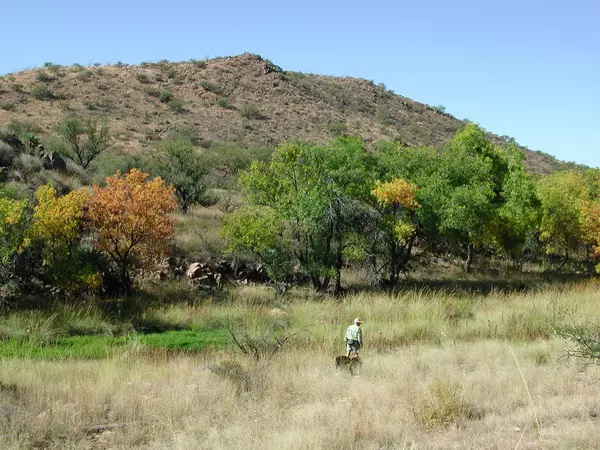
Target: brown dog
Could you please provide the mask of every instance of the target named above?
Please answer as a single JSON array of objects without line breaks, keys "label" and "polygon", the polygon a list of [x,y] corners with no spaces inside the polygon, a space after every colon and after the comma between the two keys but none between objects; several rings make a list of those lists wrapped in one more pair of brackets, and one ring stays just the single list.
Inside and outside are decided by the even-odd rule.
[{"label": "brown dog", "polygon": [[343,369],[347,368],[351,374],[354,374],[355,372],[362,364],[361,360],[358,357],[354,358],[350,358],[344,355],[335,357],[335,365],[337,369]]}]

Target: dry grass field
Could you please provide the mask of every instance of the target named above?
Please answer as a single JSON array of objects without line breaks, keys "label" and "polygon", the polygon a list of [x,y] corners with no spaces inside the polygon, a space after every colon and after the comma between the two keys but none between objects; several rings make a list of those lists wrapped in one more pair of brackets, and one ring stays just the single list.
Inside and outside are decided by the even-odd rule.
[{"label": "dry grass field", "polygon": [[[154,309],[151,314],[166,322],[232,320],[257,333],[273,322],[290,331],[305,330],[289,341],[273,356],[256,361],[243,355],[234,346],[222,351],[213,350],[193,355],[142,351],[132,346],[131,351],[95,360],[56,360],[2,359],[0,375],[0,447],[10,449],[40,448],[155,449],[517,449],[600,449],[600,367],[562,359],[565,344],[552,334],[553,324],[598,322],[600,314],[598,285],[594,283],[525,293],[476,295],[462,293],[410,292],[391,298],[382,294],[356,294],[339,301],[293,293],[276,309],[268,289],[253,287],[235,290],[230,301],[207,301],[199,306],[173,306]],[[362,318],[365,337],[362,368],[354,376],[334,368],[333,357],[342,352],[342,332],[356,314]]]}]

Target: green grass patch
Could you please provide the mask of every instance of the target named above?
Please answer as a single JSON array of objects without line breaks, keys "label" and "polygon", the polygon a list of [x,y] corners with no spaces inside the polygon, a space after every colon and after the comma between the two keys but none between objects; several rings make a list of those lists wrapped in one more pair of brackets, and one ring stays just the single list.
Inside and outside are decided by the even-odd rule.
[{"label": "green grass patch", "polygon": [[213,349],[222,349],[228,345],[228,333],[224,328],[215,330],[185,331],[170,331],[162,333],[142,334],[137,333],[118,337],[92,335],[63,337],[49,343],[41,343],[30,340],[24,340],[13,338],[0,341],[0,358],[63,359],[95,359],[111,357],[125,352],[151,350],[159,350],[189,352],[197,352]]}]

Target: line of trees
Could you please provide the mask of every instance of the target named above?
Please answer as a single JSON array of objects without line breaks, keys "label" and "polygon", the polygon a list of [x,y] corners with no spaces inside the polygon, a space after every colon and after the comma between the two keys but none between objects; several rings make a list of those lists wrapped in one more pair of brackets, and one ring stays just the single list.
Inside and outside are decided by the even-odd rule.
[{"label": "line of trees", "polygon": [[[455,134],[442,151],[432,148],[407,148],[395,142],[380,142],[374,150],[367,150],[360,138],[340,137],[323,146],[294,142],[283,144],[268,156],[258,151],[256,160],[244,171],[247,155],[223,147],[217,163],[187,138],[168,139],[156,145],[151,154],[136,161],[143,170],[133,169],[107,177],[103,185],[71,190],[61,195],[49,183],[38,187],[31,199],[0,182],[0,280],[30,279],[34,266],[43,283],[67,291],[96,290],[107,271],[114,275],[125,292],[132,289],[132,270],[165,254],[175,231],[171,212],[178,208],[185,214],[193,204],[209,205],[215,202],[208,179],[217,172],[236,180],[244,198],[243,206],[223,218],[221,234],[224,242],[224,255],[260,261],[278,287],[298,279],[309,281],[316,289],[341,291],[341,273],[348,262],[366,268],[374,285],[395,286],[421,254],[446,255],[463,259],[465,272],[471,272],[476,255],[506,258],[518,269],[526,261],[553,255],[558,271],[575,255],[591,266],[600,253],[600,174],[598,170],[558,172],[544,177],[527,172],[522,151],[511,142],[503,149],[490,142],[479,127],[471,123]],[[60,126],[64,142],[70,142],[69,158],[83,167],[89,167],[108,146],[106,125],[69,119]]]},{"label": "line of trees", "polygon": [[308,278],[316,289],[328,289],[331,284],[336,293],[341,290],[340,275],[346,261],[351,260],[368,268],[374,284],[395,285],[414,257],[425,252],[448,254],[463,258],[465,271],[470,272],[477,252],[509,258],[517,266],[542,254],[561,255],[562,260],[555,270],[560,270],[572,254],[587,248],[590,263],[600,252],[600,226],[599,171],[590,169],[587,173],[561,172],[539,178],[525,171],[523,151],[510,143],[506,149],[493,145],[477,125],[469,124],[453,137],[441,152],[431,148],[406,148],[391,142],[379,144],[374,152],[369,152],[359,139],[342,137],[323,147],[302,143],[288,143],[278,148],[267,162],[256,162],[238,178],[247,204],[224,219],[222,234],[230,254],[249,255],[262,261],[273,281],[286,281],[299,274]]}]

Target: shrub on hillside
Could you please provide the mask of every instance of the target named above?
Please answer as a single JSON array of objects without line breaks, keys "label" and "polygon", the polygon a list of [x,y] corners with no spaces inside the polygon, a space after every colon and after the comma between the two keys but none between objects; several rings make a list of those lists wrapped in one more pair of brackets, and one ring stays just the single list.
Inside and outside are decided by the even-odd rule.
[{"label": "shrub on hillside", "polygon": [[198,84],[202,87],[207,91],[218,95],[222,93],[223,92],[223,88],[217,84],[213,83],[209,81],[202,81]]},{"label": "shrub on hillside", "polygon": [[148,75],[144,74],[136,74],[136,80],[143,84],[147,84],[150,83],[150,79],[149,79]]},{"label": "shrub on hillside", "polygon": [[55,94],[53,92],[49,87],[44,84],[40,84],[42,85],[37,85],[32,89],[31,94],[33,97],[39,100],[51,100],[55,98]]},{"label": "shrub on hillside", "polygon": [[339,136],[344,134],[347,133],[348,129],[347,124],[344,122],[333,122],[328,125],[328,130],[335,136]]},{"label": "shrub on hillside", "polygon": [[49,75],[46,72],[42,71],[38,71],[36,77],[39,82],[48,83],[49,83],[55,80],[55,78]]},{"label": "shrub on hillside", "polygon": [[171,91],[164,91],[159,94],[158,98],[161,103],[168,103],[174,99],[173,95]]},{"label": "shrub on hillside", "polygon": [[259,120],[264,118],[263,114],[260,111],[258,107],[254,104],[250,103],[246,103],[240,107],[240,114],[244,117],[248,119],[252,119]]}]

